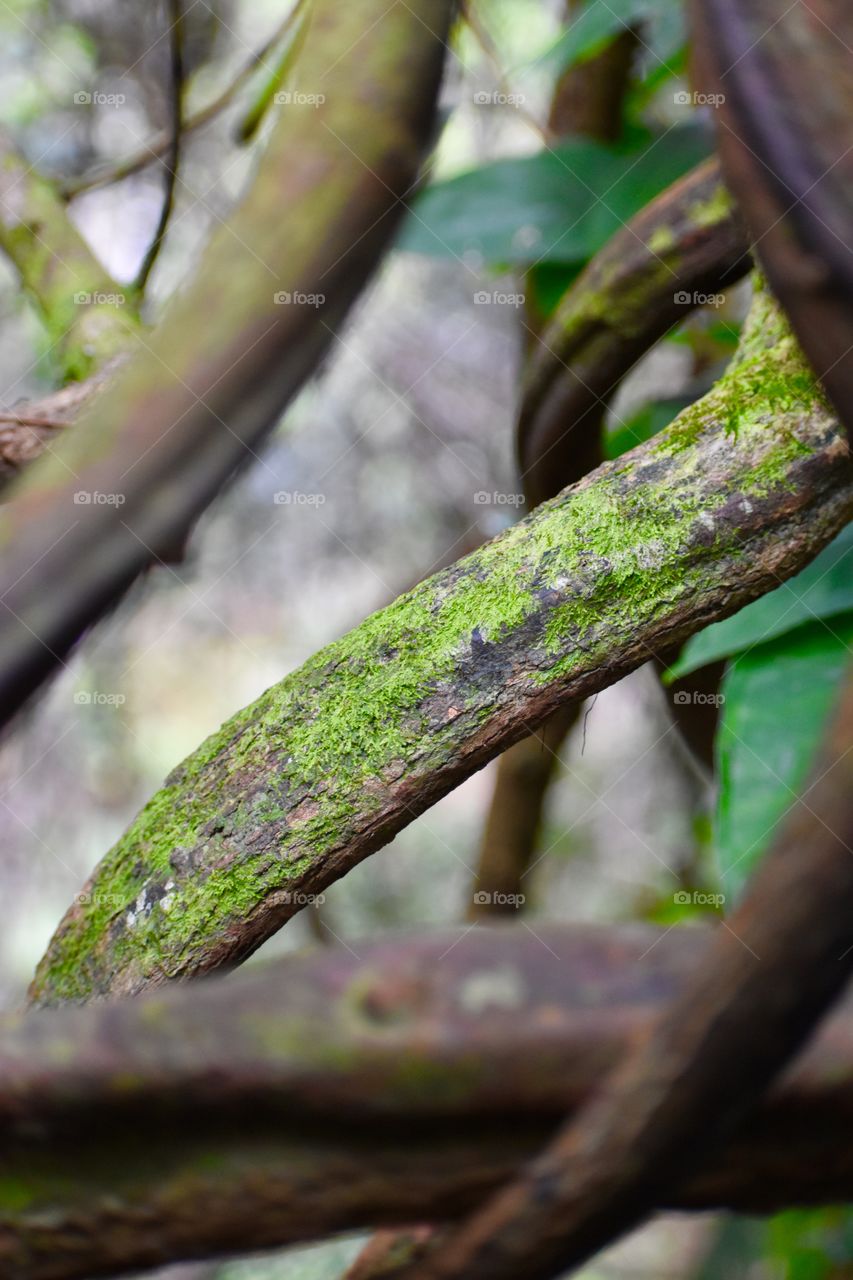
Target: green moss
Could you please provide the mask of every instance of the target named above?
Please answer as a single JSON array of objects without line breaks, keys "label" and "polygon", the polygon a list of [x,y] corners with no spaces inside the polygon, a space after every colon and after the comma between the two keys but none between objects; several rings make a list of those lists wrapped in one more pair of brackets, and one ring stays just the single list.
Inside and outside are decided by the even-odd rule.
[{"label": "green moss", "polygon": [[29,1183],[20,1178],[0,1174],[0,1214],[15,1215],[21,1214],[31,1207],[36,1200],[35,1192]]},{"label": "green moss", "polygon": [[675,248],[677,241],[674,231],[668,226],[662,225],[656,229],[648,239],[647,244],[649,249],[653,254],[660,255],[671,252]]},{"label": "green moss", "polygon": [[689,220],[698,227],[712,227],[726,220],[731,216],[733,208],[733,202],[730,194],[725,186],[721,182],[709,198],[703,201],[698,201],[689,207],[688,212]]},{"label": "green moss", "polygon": [[[599,472],[452,568],[423,583],[334,643],[230,720],[173,774],[98,869],[91,898],[78,906],[61,927],[37,976],[36,991],[73,999],[108,988],[117,972],[133,987],[157,976],[191,972],[208,948],[241,928],[275,891],[279,901],[308,881],[314,891],[341,866],[333,862],[388,806],[389,790],[404,774],[412,784],[459,758],[460,746],[496,713],[511,681],[542,688],[605,663],[613,654],[615,638],[629,636],[670,615],[677,602],[712,589],[721,555],[715,513],[734,497],[746,504],[787,483],[790,464],[808,448],[793,430],[824,404],[787,328],[760,290],[746,331],[744,351],[715,389],[654,441]],[[709,488],[694,444],[703,433],[721,434],[723,448],[743,453],[726,470],[737,491]],[[728,562],[741,553],[730,509],[724,532]],[[769,351],[763,341],[769,333],[777,338]]]}]

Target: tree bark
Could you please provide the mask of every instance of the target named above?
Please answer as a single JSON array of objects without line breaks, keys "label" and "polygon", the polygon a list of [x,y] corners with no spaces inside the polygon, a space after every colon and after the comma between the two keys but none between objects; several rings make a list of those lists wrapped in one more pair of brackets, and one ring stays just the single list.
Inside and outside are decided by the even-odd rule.
[{"label": "tree bark", "polygon": [[52,359],[57,366],[61,381],[87,378],[106,360],[133,346],[140,332],[137,298],[129,287],[117,282],[98,260],[74,224],[53,184],[35,171],[25,158],[17,152],[4,132],[0,136],[0,249],[14,268],[45,324]]},{"label": "tree bark", "polygon": [[50,458],[42,457],[24,476],[0,515],[0,719],[9,716],[146,566],[179,558],[194,521],[239,466],[252,459],[286,404],[316,366],[396,229],[429,141],[453,0],[355,0],[343,8],[332,0],[317,0],[299,60],[299,89],[273,132],[248,195],[229,221],[217,230],[191,285],[174,300],[161,324],[106,393],[94,403]]},{"label": "tree bark", "polygon": [[552,497],[565,482],[589,470],[599,459],[601,426],[611,397],[637,360],[672,327],[696,308],[695,297],[717,291],[744,277],[751,261],[744,226],[723,184],[718,163],[712,160],[698,167],[648,205],[596,255],[566,295],[533,349],[524,374],[522,405],[516,435],[518,462],[530,505]]},{"label": "tree bark", "polygon": [[148,985],[237,964],[317,893],[383,844],[436,800],[562,705],[612,684],[645,661],[651,651],[674,644],[767,591],[801,568],[844,526],[853,510],[853,476],[848,445],[802,363],[798,348],[768,298],[759,294],[740,355],[714,390],[653,441],[599,470],[471,556],[423,583],[318,655],[224,725],[175,771],[106,858],[60,926],[35,977],[30,996],[39,1004],[139,991]]},{"label": "tree bark", "polygon": [[850,50],[853,45],[853,12],[847,0],[810,0],[781,9],[775,0],[692,0],[691,13],[695,34],[696,62],[703,90],[718,97],[717,141],[726,177],[741,206],[759,257],[813,367],[849,430],[853,430],[853,265],[850,216],[853,205],[853,78],[850,73]]},{"label": "tree bark", "polygon": [[[499,926],[325,949],[219,980],[150,992],[138,999],[17,1015],[0,1023],[0,1268],[5,1280],[78,1280],[181,1259],[266,1248],[359,1227],[453,1220],[473,1209],[546,1142],[563,1115],[579,1109],[697,973],[723,930],[538,926],[536,932]],[[835,1202],[853,1197],[853,1152],[844,1137],[853,1118],[853,1003],[849,1000],[829,1019],[782,1081],[714,1160],[659,1201],[659,1207],[769,1213],[788,1205]]]}]

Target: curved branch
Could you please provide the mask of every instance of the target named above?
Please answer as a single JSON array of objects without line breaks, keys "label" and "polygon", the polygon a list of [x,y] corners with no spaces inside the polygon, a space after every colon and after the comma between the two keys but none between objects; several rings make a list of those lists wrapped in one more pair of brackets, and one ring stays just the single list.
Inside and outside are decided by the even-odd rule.
[{"label": "curved branch", "polygon": [[523,383],[523,400],[516,433],[518,461],[529,505],[534,507],[589,471],[599,460],[601,427],[610,397],[640,357],[695,306],[695,297],[719,290],[747,274],[750,260],[744,229],[722,182],[717,162],[707,161],[659,196],[609,241],[576,281],[531,351]]},{"label": "curved branch", "polygon": [[[604,1076],[653,1025],[706,960],[715,935],[703,929],[544,927],[533,932],[494,927],[320,950],[215,982],[173,987],[136,1000],[24,1015],[0,1023],[0,1267],[5,1280],[80,1280],[174,1260],[285,1244],[357,1227],[455,1219],[475,1207],[546,1141],[561,1116],[585,1105]],[[725,1150],[660,1206],[768,1212],[784,1206],[842,1200],[853,1196],[853,1154],[845,1136],[853,1111],[853,1006],[849,1001],[826,1024],[790,1073]]]},{"label": "curved branch", "polygon": [[786,1066],[848,981],[853,965],[853,683],[852,671],[812,784],[793,807],[782,834],[763,863],[744,903],[715,934],[701,964],[677,997],[577,1118],[569,1120],[553,1143],[455,1235],[440,1243],[433,1254],[402,1274],[421,1280],[512,1280],[521,1273],[529,1280],[548,1280],[575,1267],[642,1220],[731,1136],[779,1072]]},{"label": "curved branch", "polygon": [[238,468],[254,456],[285,405],[315,368],[393,234],[430,135],[453,0],[355,0],[343,10],[332,0],[316,0],[300,61],[301,97],[283,110],[249,194],[229,222],[216,232],[193,283],[171,305],[164,320],[131,363],[53,452],[28,469],[11,502],[0,512],[0,717],[9,717],[78,639],[148,565],[178,558],[195,519]]},{"label": "curved branch", "polygon": [[691,14],[696,35],[697,63],[705,89],[719,96],[718,143],[726,177],[741,206],[760,259],[810,361],[849,430],[853,430],[853,248],[850,219],[853,208],[853,86],[849,53],[853,43],[853,11],[846,0],[810,0],[781,9],[773,0],[694,0]]},{"label": "curved branch", "polygon": [[301,908],[307,895],[339,878],[467,776],[541,722],[561,704],[607,686],[646,661],[650,650],[679,642],[712,620],[727,615],[803,567],[853,513],[853,476],[848,447],[804,367],[799,350],[770,301],[759,293],[740,355],[714,390],[647,445],[596,472],[474,554],[425,582],[321,652],[229,722],[179,767],[97,869],[82,900],[67,913],[38,969],[31,998],[44,1003],[140,990],[147,985],[236,964]]}]

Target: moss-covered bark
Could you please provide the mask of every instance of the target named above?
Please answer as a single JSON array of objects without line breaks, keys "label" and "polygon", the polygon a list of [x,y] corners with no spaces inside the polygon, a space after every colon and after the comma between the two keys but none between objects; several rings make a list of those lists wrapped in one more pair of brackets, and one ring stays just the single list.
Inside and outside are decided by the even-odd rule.
[{"label": "moss-covered bark", "polygon": [[[698,971],[711,941],[704,930],[545,928],[537,938],[524,928],[495,927],[358,944],[356,950],[324,949],[219,981],[149,993],[140,999],[28,1014],[0,1022],[0,1272],[5,1280],[82,1280],[179,1259],[262,1248],[368,1225],[459,1218],[492,1192],[547,1140],[559,1118],[583,1105],[604,1077]],[[668,1203],[691,1209],[725,1206],[749,1213],[852,1197],[853,1158],[844,1125],[853,1112],[853,1012],[849,1000],[827,1023],[775,1093],[695,1178],[682,1181]]]},{"label": "moss-covered bark", "polygon": [[692,0],[691,9],[697,75],[702,89],[718,96],[719,109],[713,112],[720,155],[727,180],[740,205],[759,258],[814,368],[849,432],[853,432],[853,259],[851,252],[851,212],[853,208],[853,78],[850,73],[850,51],[853,44],[853,11],[847,0],[813,0],[781,10],[775,0],[751,0],[746,6],[727,0]]},{"label": "moss-covered bark", "polygon": [[36,172],[4,136],[0,136],[0,247],[18,273],[45,324],[52,358],[62,381],[86,378],[104,361],[131,346],[140,329],[136,298],[113,278],[95,256],[75,226],[55,186]]},{"label": "moss-covered bark", "polygon": [[696,299],[715,294],[747,273],[751,261],[744,226],[723,184],[716,160],[704,163],[649,204],[596,255],[565,296],[533,348],[525,372],[522,404],[517,426],[517,454],[529,504],[533,507],[588,471],[600,458],[602,422],[609,402],[623,378],[650,347],[697,306]]},{"label": "moss-covered bark", "polygon": [[38,970],[31,997],[42,1004],[125,991],[238,963],[317,892],[383,844],[420,812],[563,703],[605,687],[645,661],[651,649],[674,643],[766,591],[800,568],[844,525],[853,511],[853,474],[847,445],[804,366],[798,348],[769,299],[759,294],[739,358],[714,391],[659,437],[613,464],[606,465],[477,552],[423,583],[323,651],[228,722],[175,771],[100,866],[61,924]]}]

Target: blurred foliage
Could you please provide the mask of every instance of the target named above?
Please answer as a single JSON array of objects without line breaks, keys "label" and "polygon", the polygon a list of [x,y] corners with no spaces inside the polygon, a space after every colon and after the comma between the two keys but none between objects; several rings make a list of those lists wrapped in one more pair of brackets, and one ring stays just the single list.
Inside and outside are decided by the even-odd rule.
[{"label": "blurred foliage", "polygon": [[500,160],[429,187],[415,203],[414,214],[403,228],[397,247],[417,252],[463,258],[472,264],[519,265],[543,262],[569,264],[577,268],[602,247],[609,237],[656,195],[709,154],[710,140],[706,129],[685,123],[660,134],[636,133],[629,143],[611,148],[585,139],[572,139],[523,158]]},{"label": "blurred foliage", "polygon": [[726,1218],[706,1259],[694,1280],[848,1280],[853,1274],[853,1214],[844,1206],[813,1209],[790,1210],[765,1220],[750,1218]]},{"label": "blurred foliage", "polygon": [[668,64],[679,57],[686,44],[686,24],[684,7],[680,0],[586,0],[556,38],[540,57],[540,61],[556,75],[597,55],[628,26],[640,32],[642,48],[656,69],[661,68],[673,74],[673,70]]},{"label": "blurred foliage", "polygon": [[803,572],[725,621],[713,624],[688,642],[668,677],[683,677],[720,658],[731,659],[721,690],[722,706],[716,746],[719,788],[714,842],[724,885],[732,902],[772,840],[776,828],[811,771],[837,687],[849,663],[853,631],[853,528],[851,524]]},{"label": "blurred foliage", "polygon": [[715,829],[715,846],[729,903],[734,900],[770,845],[777,828],[808,781],[834,704],[836,690],[848,667],[853,641],[853,613],[846,613],[828,623],[817,621],[797,628],[773,640],[746,650],[731,661],[721,687],[722,709],[716,744],[719,793]]}]

